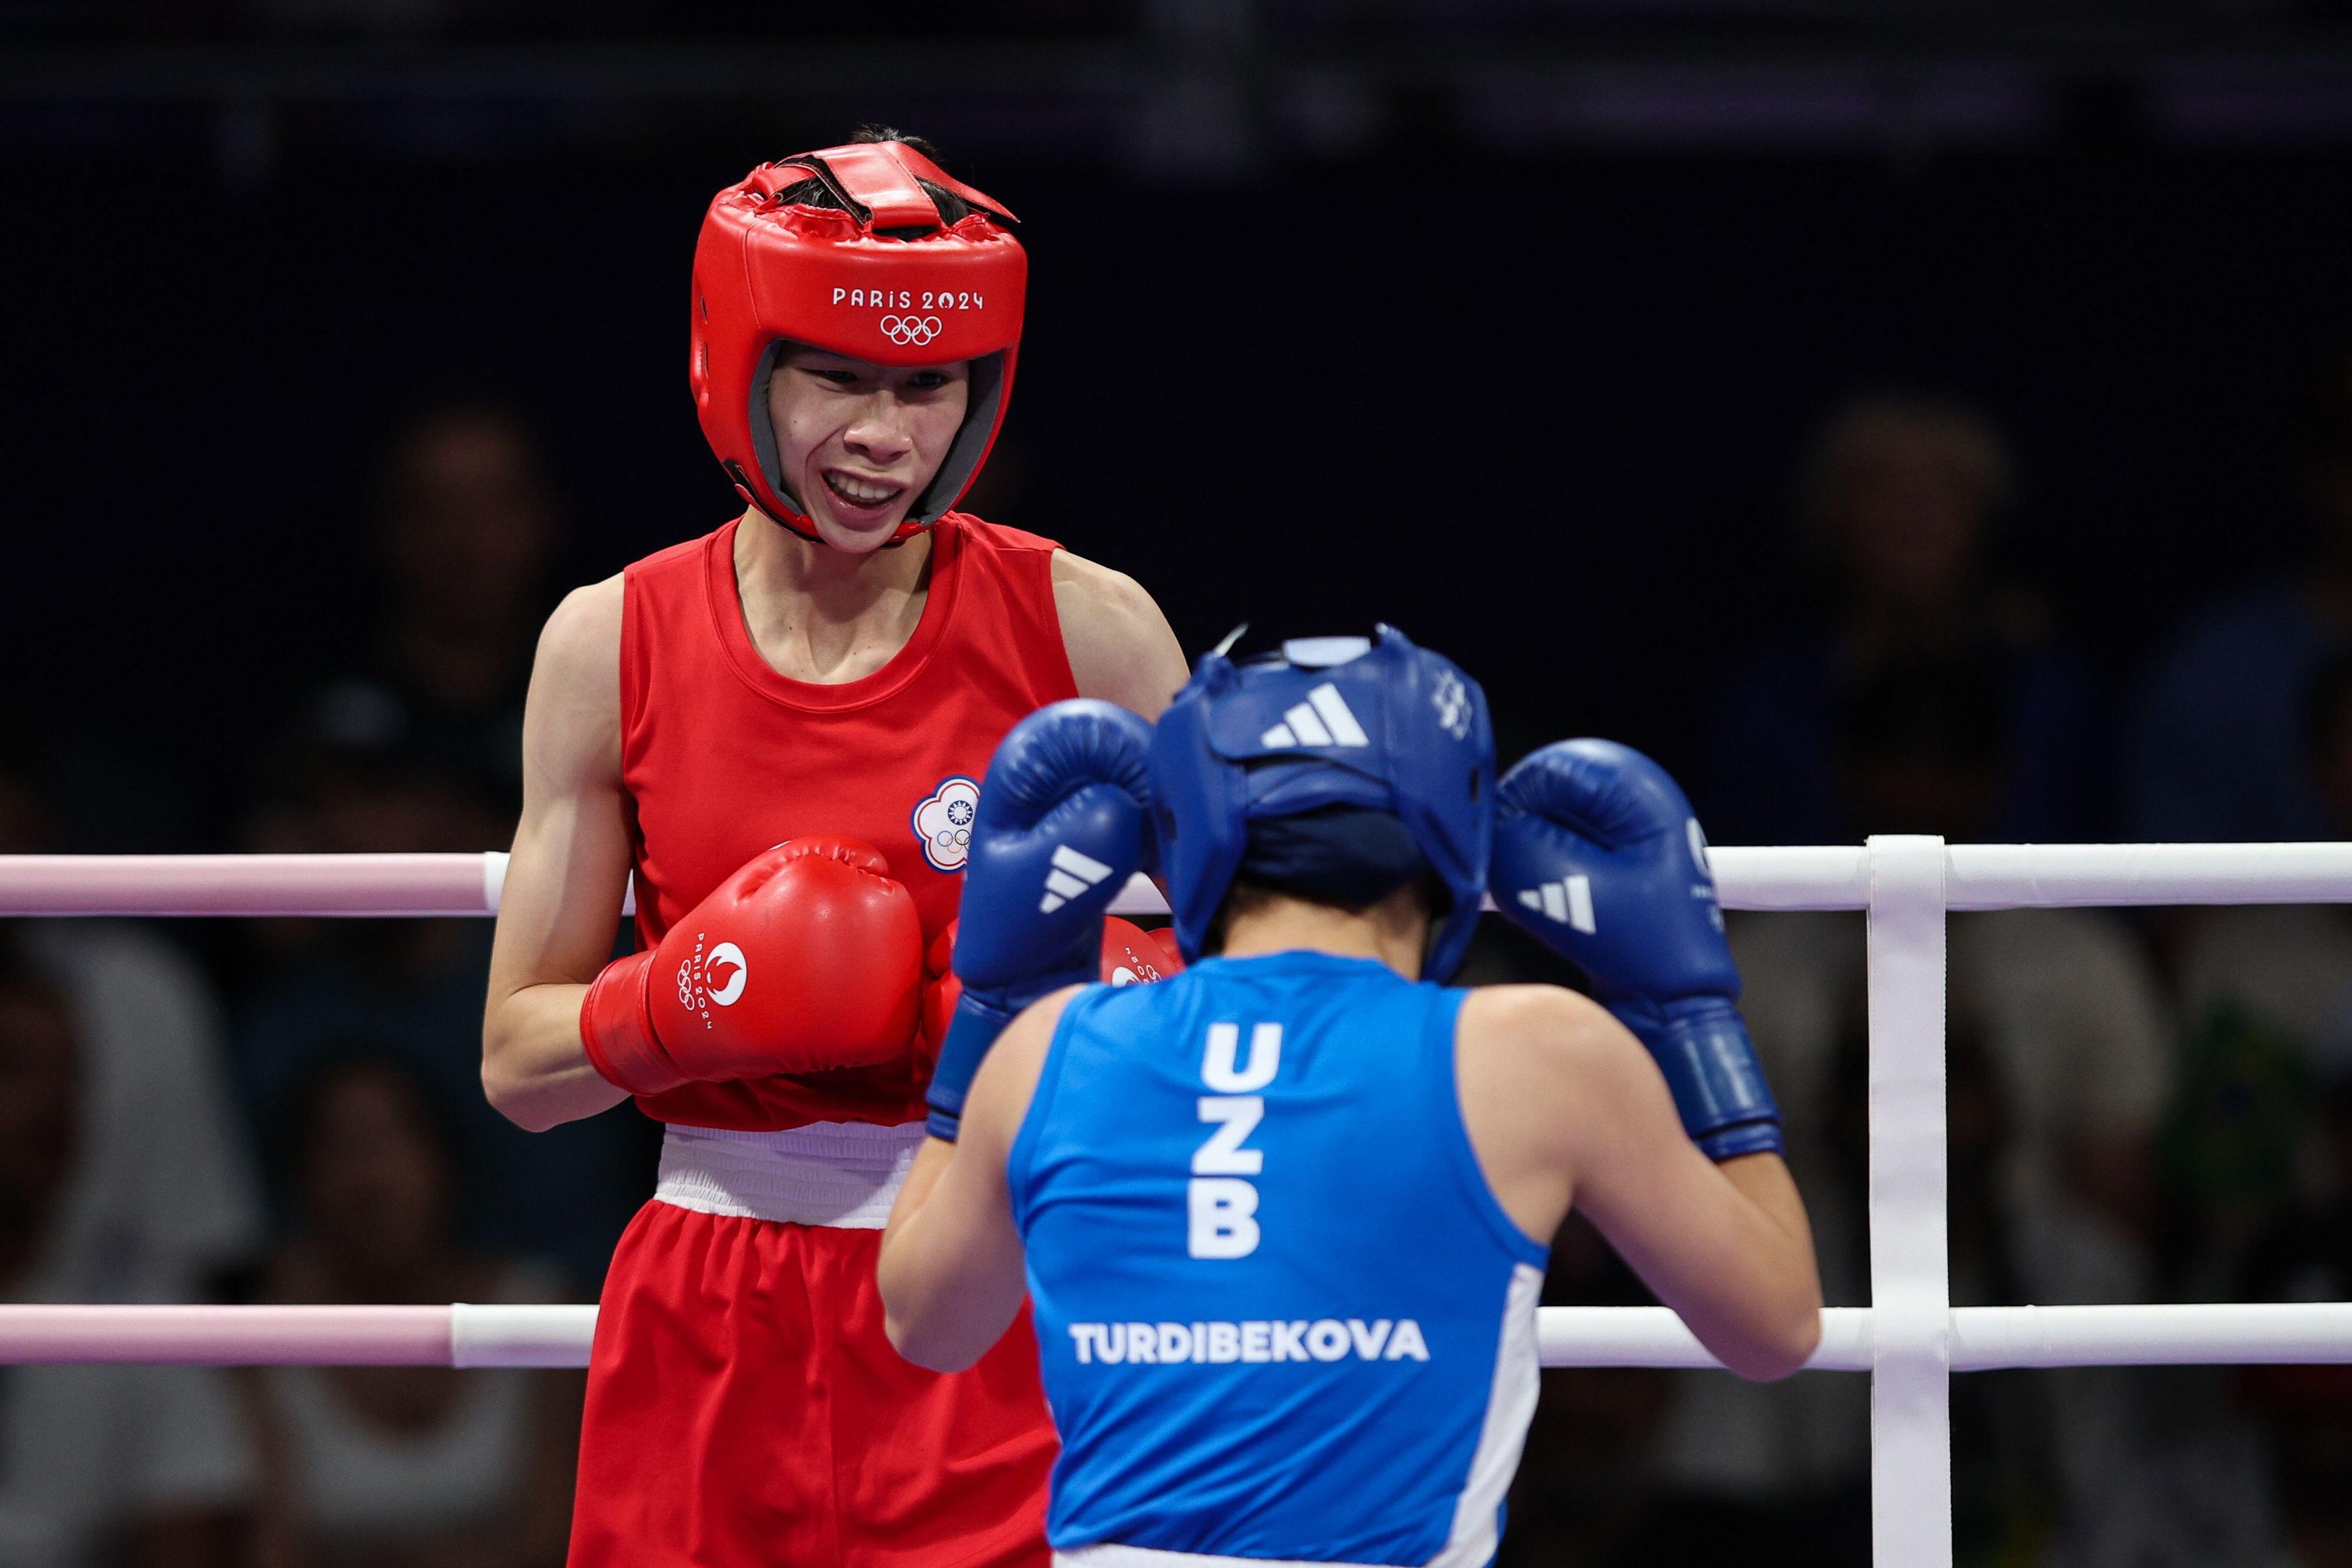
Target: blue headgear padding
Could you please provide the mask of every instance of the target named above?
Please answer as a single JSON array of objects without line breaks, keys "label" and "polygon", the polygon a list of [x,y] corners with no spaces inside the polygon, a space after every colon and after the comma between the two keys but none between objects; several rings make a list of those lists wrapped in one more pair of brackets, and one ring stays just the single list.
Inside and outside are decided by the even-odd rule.
[{"label": "blue headgear padding", "polygon": [[[1425,975],[1442,981],[1459,966],[1479,915],[1491,838],[1496,764],[1490,721],[1482,688],[1454,664],[1383,624],[1375,638],[1295,639],[1276,654],[1237,663],[1216,652],[1205,656],[1155,727],[1151,756],[1154,811],[1179,946],[1188,960],[1198,959],[1213,919],[1249,849],[1251,823],[1345,806],[1394,814],[1452,899],[1433,933]],[[1366,840],[1367,858],[1393,859],[1393,847]]]}]

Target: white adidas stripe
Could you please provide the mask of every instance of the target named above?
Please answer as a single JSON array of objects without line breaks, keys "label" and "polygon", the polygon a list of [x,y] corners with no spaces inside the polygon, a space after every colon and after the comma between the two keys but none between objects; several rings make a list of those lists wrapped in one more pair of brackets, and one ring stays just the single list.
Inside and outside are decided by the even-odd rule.
[{"label": "white adidas stripe", "polygon": [[1066,844],[1057,846],[1051,858],[1052,868],[1045,880],[1046,891],[1039,905],[1041,912],[1050,914],[1061,907],[1071,898],[1079,896],[1099,883],[1110,874],[1111,867]]},{"label": "white adidas stripe", "polygon": [[1368,747],[1370,743],[1368,736],[1341,697],[1335,685],[1325,683],[1312,689],[1308,695],[1309,702],[1329,729],[1338,745],[1345,747]]},{"label": "white adidas stripe", "polygon": [[1572,875],[1560,882],[1544,883],[1537,888],[1520,892],[1517,896],[1521,905],[1587,935],[1597,932],[1589,876]]},{"label": "white adidas stripe", "polygon": [[1309,690],[1307,701],[1286,709],[1283,720],[1263,733],[1260,744],[1272,749],[1302,746],[1356,747],[1370,747],[1370,738],[1333,683],[1327,682]]},{"label": "white adidas stripe", "polygon": [[1325,727],[1314,707],[1307,704],[1300,704],[1286,711],[1287,728],[1297,737],[1298,744],[1308,746],[1329,746],[1334,744],[1334,737]]}]

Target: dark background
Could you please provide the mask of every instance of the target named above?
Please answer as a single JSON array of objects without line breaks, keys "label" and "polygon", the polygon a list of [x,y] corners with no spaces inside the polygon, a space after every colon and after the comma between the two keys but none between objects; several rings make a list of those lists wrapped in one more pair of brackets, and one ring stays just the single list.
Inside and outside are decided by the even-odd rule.
[{"label": "dark background", "polygon": [[[1486,682],[1506,758],[1569,733],[1610,734],[1665,759],[1727,842],[1930,830],[1957,839],[2352,834],[2352,9],[2338,0],[1155,0],[859,6],[637,0],[0,0],[0,852],[503,848],[529,629],[560,592],[735,515],[686,392],[687,270],[704,204],[753,164],[886,122],[934,139],[950,170],[1018,211],[1033,269],[1016,397],[971,507],[1137,575],[1196,654],[1244,620],[1264,639],[1396,622]],[[651,1176],[654,1129],[632,1110],[525,1135],[478,1092],[488,922],[0,922],[0,1296],[64,1277],[64,1300],[586,1300]],[[2352,917],[2242,909],[2216,916],[2033,911],[1955,918],[1950,1029],[1954,1297],[1964,1303],[2352,1298]],[[1963,1564],[2352,1564],[2352,1379],[2301,1369],[1978,1375],[1955,1380],[1956,1537]],[[1548,1374],[1504,1561],[1549,1568],[1866,1561],[1867,1388],[1818,1375],[1756,1393],[1719,1374]],[[541,1568],[562,1559],[578,1384],[545,1375],[506,1442],[533,1470],[457,1528],[342,1529],[272,1428],[316,1375],[352,1423],[439,1443],[490,1375],[412,1369],[243,1378],[215,1430],[153,1396],[126,1406],[154,1451],[237,1452],[205,1499],[123,1500],[91,1530],[134,1568]],[[1860,921],[1783,915],[1732,922],[1752,1026],[1784,1107],[1833,1303],[1866,1300]],[[1883,545],[1932,535],[1949,501],[1990,538],[1911,601],[1801,542],[1800,472],[1857,408],[1851,494],[1815,520]],[[526,558],[474,645],[390,544],[480,504]],[[1556,1246],[1548,1301],[1626,1304],[1646,1293],[1576,1221]],[[160,1284],[41,1272],[53,1235],[121,1235]],[[1519,934],[1489,921],[1468,973],[1480,980],[1564,975]],[[31,1490],[6,1438],[26,1385],[0,1377],[0,1528]],[[75,1112],[58,1058],[141,1089]],[[450,701],[424,651],[471,654],[480,687]],[[73,1183],[146,1174],[91,1224]],[[489,451],[467,481],[433,489],[433,462]],[[78,1114],[47,1163],[4,1156]],[[170,1034],[181,1079],[131,1072]],[[2314,421],[2314,375],[2333,365],[2337,402]]]},{"label": "dark background", "polygon": [[[2042,580],[2101,668],[2118,676],[2195,597],[2283,552],[2292,536],[2290,419],[2299,375],[2350,324],[2352,77],[2324,16],[2088,13],[2053,40],[1952,10],[1875,33],[1832,12],[1559,7],[1273,7],[1202,42],[1151,13],[1078,26],[1078,11],[1013,7],[1011,40],[898,25],[797,58],[780,14],[738,44],[734,12],[627,43],[628,15],[562,29],[522,12],[386,37],[215,19],[212,36],[111,47],[29,25],[0,82],[6,665],[40,725],[184,777],[201,804],[190,821],[76,822],[77,848],[223,842],[237,758],[368,605],[362,519],[388,423],[435,396],[490,393],[520,404],[549,448],[574,528],[568,576],[583,580],[724,518],[731,499],[700,442],[682,384],[684,274],[701,204],[751,162],[880,120],[932,134],[962,174],[1016,207],[1035,268],[1017,401],[983,509],[1139,575],[1195,652],[1239,620],[1288,632],[1393,619],[1486,679],[1516,740],[1597,728],[1685,760],[1696,698],[1735,651],[1785,617],[1797,584],[1784,543],[1793,454],[1833,398],[1883,383],[1947,390],[1988,407],[2014,440],[2024,486],[2003,547],[2013,569]],[[1171,57],[1232,97],[1192,151],[1152,148]],[[163,31],[126,13],[102,31]]]}]

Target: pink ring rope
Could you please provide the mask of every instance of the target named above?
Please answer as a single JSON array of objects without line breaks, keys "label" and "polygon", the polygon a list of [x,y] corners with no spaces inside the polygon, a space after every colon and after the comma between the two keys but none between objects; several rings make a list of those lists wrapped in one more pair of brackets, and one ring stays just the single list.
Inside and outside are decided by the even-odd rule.
[{"label": "pink ring rope", "polygon": [[458,1305],[338,1306],[0,1305],[0,1363],[123,1363],[222,1365],[310,1364],[544,1367],[586,1365],[597,1309],[587,1305]]},{"label": "pink ring rope", "polygon": [[[1726,908],[1874,910],[1886,897],[1876,883],[1882,852],[1939,852],[1944,876],[1930,910],[2185,904],[2352,902],[2352,844],[2000,846],[1884,839],[1869,846],[1715,849],[1708,855]],[[209,1364],[415,1364],[471,1366],[583,1366],[596,1312],[589,1306],[0,1306],[0,1362],[170,1362]],[[493,852],[423,854],[0,857],[0,915],[478,916],[496,913],[508,857]],[[1895,1324],[1927,1333],[1952,1371],[2011,1366],[2352,1361],[2352,1304],[1958,1309]],[[1706,1366],[1712,1360],[1664,1309],[1543,1309],[1538,1322],[1546,1365]],[[1814,1367],[1870,1370],[1882,1356],[1869,1309],[1832,1309]],[[1138,878],[1113,906],[1123,915],[1165,912],[1157,890]]]},{"label": "pink ring rope", "polygon": [[480,915],[493,912],[506,857],[472,853],[380,854],[0,856],[0,913],[31,915],[96,915],[238,916]]},{"label": "pink ring rope", "polygon": [[[482,1367],[579,1367],[589,1361],[595,1307],[454,1304],[449,1306],[294,1306],[0,1305],[0,1363],[121,1363],[226,1365],[347,1364]],[[2240,1364],[2328,1364],[2352,1360],[2352,1303],[2245,1304],[1961,1308],[1948,1313],[1952,1371],[2022,1367]],[[1717,1364],[1675,1316],[1664,1308],[1543,1308],[1538,1312],[1539,1355],[1544,1366],[1709,1367]],[[1822,1343],[1808,1366],[1820,1371],[1871,1371],[1874,1312],[1859,1307],[1825,1310]]]},{"label": "pink ring rope", "polygon": [[452,1365],[452,1307],[445,1306],[278,1307],[93,1306],[10,1305],[0,1308],[0,1361],[17,1364],[124,1362],[229,1365],[247,1364]]}]

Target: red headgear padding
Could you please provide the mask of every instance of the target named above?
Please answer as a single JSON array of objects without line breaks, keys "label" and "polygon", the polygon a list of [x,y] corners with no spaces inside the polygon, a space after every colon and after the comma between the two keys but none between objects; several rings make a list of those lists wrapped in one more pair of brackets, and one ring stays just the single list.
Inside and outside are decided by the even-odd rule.
[{"label": "red headgear padding", "polygon": [[[1015,219],[1000,203],[961,183],[903,141],[836,146],[763,164],[714,198],[702,226],[695,260],[690,378],[705,437],[745,499],[806,538],[816,537],[804,511],[784,486],[767,406],[767,384],[785,345],[803,344],[879,364],[903,366],[971,361],[967,416],[937,475],[912,506],[891,543],[912,537],[950,509],[974,480],[1003,422],[1017,357],[1025,292],[1026,255],[1004,225]],[[847,210],[778,202],[778,193],[814,178]],[[951,193],[974,210],[949,225],[924,182]]]}]

